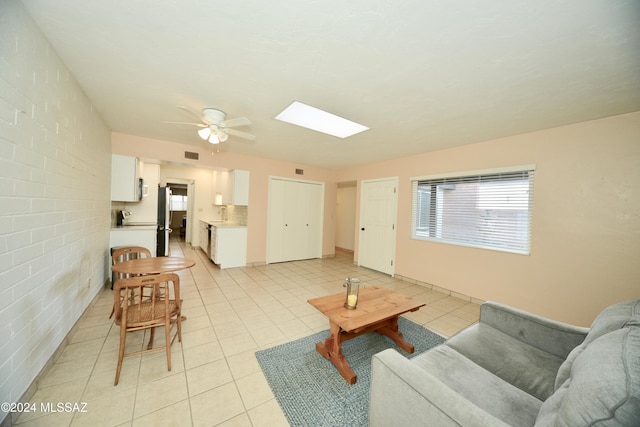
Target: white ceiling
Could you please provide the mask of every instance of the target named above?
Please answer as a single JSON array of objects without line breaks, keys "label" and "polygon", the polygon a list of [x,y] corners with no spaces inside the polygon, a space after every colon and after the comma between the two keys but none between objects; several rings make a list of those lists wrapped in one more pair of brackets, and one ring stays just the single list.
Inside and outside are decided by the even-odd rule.
[{"label": "white ceiling", "polygon": [[[223,145],[223,150],[336,169],[640,110],[640,0],[603,0],[322,0],[219,1],[213,0],[26,0],[22,1],[93,104],[114,132],[203,146],[193,127],[170,125],[163,121],[190,121],[192,117],[175,107],[178,103],[198,110],[211,106],[226,111],[228,119],[245,115],[253,125],[237,129],[257,135],[255,143],[232,137]],[[366,125],[371,129],[344,140],[274,120],[275,116],[295,99]]]}]

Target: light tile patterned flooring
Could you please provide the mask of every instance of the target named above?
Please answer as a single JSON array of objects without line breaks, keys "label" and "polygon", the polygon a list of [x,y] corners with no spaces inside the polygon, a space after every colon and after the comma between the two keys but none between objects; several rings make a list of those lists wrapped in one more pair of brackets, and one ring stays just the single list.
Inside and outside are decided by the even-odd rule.
[{"label": "light tile patterned flooring", "polygon": [[[192,426],[286,426],[287,422],[264,377],[254,355],[255,351],[303,337],[328,328],[328,320],[305,301],[310,298],[343,291],[344,277],[359,277],[364,284],[383,285],[426,303],[425,307],[407,317],[447,337],[477,321],[480,305],[353,265],[353,254],[337,252],[336,257],[234,269],[221,270],[207,260],[202,252],[176,240],[171,241],[171,255],[189,257],[198,261],[192,269],[180,272],[183,313],[189,318],[183,325],[183,341],[172,346],[172,371],[167,371],[165,352],[161,351],[124,358],[119,386],[113,386],[117,358],[119,329],[109,317],[112,305],[112,291],[106,288],[79,321],[78,327],[60,357],[41,379],[31,403],[54,402],[86,403],[86,413],[23,413],[16,421],[19,426],[155,426],[161,425]],[[127,337],[127,350],[142,347],[143,333]]]}]

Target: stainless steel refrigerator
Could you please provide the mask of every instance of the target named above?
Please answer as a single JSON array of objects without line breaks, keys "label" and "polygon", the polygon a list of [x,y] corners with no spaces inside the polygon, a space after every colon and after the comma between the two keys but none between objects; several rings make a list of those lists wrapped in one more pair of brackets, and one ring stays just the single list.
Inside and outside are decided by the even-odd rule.
[{"label": "stainless steel refrigerator", "polygon": [[158,187],[158,206],[157,251],[156,256],[169,256],[169,239],[171,230],[170,226],[171,220],[171,191],[170,187]]}]

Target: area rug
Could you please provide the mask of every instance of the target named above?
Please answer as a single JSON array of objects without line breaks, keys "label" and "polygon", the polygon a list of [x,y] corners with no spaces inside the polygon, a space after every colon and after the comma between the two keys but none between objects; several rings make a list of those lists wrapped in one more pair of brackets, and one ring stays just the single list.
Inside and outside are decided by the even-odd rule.
[{"label": "area rug", "polygon": [[348,385],[331,362],[320,355],[315,349],[315,344],[325,340],[329,335],[329,330],[261,351],[256,352],[257,359],[278,402],[291,426],[368,426],[369,394],[371,359],[374,354],[388,348],[394,348],[406,357],[411,358],[443,342],[444,338],[407,319],[399,317],[399,328],[406,340],[414,345],[415,351],[410,355],[398,348],[391,339],[376,333],[369,333],[343,343],[343,352],[350,366],[357,376],[357,382],[353,385]]}]

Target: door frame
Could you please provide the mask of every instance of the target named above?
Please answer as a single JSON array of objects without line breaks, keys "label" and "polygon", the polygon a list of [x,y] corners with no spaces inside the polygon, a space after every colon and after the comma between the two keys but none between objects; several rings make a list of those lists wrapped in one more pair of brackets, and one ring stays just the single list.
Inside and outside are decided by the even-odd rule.
[{"label": "door frame", "polygon": [[167,178],[165,183],[165,187],[169,183],[183,184],[187,184],[187,208],[186,213],[187,219],[185,233],[185,243],[191,243],[193,239],[191,235],[193,228],[193,222],[195,202],[195,180],[191,179],[177,178]]},{"label": "door frame", "polygon": [[[364,222],[365,209],[363,209],[364,203],[364,187],[365,185],[377,182],[392,182],[395,187],[394,199],[393,226],[393,231],[390,244],[391,248],[391,267],[387,273],[387,271],[375,270],[394,277],[395,274],[396,258],[397,226],[398,206],[398,199],[399,177],[391,177],[379,178],[364,180],[360,181],[360,199],[358,232],[358,266],[361,266],[361,256],[360,256],[363,246],[363,239],[364,233],[361,232]],[[372,267],[364,266],[362,267],[374,269]]]}]

